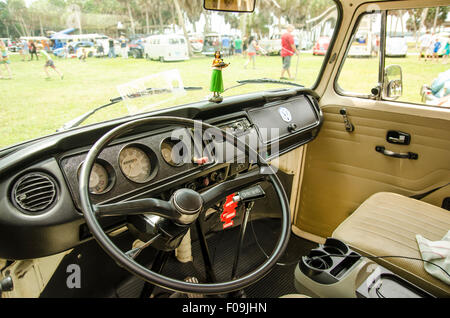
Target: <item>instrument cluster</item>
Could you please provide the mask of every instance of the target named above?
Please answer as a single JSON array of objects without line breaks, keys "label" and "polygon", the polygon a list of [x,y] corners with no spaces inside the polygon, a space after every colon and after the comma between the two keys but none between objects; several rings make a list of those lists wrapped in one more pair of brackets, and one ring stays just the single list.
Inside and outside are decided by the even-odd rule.
[{"label": "instrument cluster", "polygon": [[[171,182],[176,180],[175,176],[180,176],[188,174],[199,166],[208,163],[212,163],[212,157],[206,159],[198,155],[192,140],[187,140],[192,136],[173,137],[170,131],[149,135],[110,145],[101,151],[91,170],[89,181],[89,189],[93,203],[100,203],[118,199],[143,191],[147,191],[149,185],[165,189],[170,186]],[[79,195],[79,182],[80,172],[86,156],[86,149],[66,154],[60,159],[60,163],[75,202],[80,208]]]}]

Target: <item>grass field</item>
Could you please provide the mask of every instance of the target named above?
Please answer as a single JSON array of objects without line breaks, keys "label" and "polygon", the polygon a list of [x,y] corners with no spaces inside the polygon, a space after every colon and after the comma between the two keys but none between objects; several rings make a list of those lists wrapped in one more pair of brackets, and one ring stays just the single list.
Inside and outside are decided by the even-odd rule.
[{"label": "grass field", "polygon": [[[55,64],[64,74],[64,79],[60,80],[54,71],[49,70],[52,76],[51,80],[46,80],[43,68],[45,62],[43,58],[38,61],[22,62],[19,55],[11,55],[13,80],[0,80],[0,148],[5,146],[52,133],[64,123],[100,105],[107,103],[110,98],[119,96],[117,86],[145,76],[172,69],[178,69],[182,77],[185,86],[203,86],[202,90],[189,92],[182,98],[171,103],[182,104],[205,99],[209,94],[209,84],[211,73],[211,58],[195,57],[188,61],[167,63],[142,59],[101,59],[91,58],[84,63],[76,59],[66,60],[55,59]],[[403,68],[404,92],[403,101],[420,102],[419,90],[423,83],[429,84],[440,72],[448,69],[448,65],[417,62],[417,56],[409,56],[405,58],[389,59],[386,64],[399,64]],[[244,69],[245,58],[238,56],[224,59],[232,64],[223,71],[225,88],[235,85],[236,80],[265,77],[278,79],[281,71],[281,57],[257,56],[255,68]],[[377,59],[351,59],[344,69],[339,84],[346,89],[363,89],[368,91],[377,83]],[[314,84],[324,57],[315,57],[308,53],[302,53],[299,61],[297,82],[309,86]],[[85,124],[92,123],[128,115],[128,108],[121,102],[94,115]],[[227,91],[223,96],[229,96],[281,86],[260,84],[243,86]],[[291,71],[295,75],[297,58],[293,57]],[[5,71],[0,64],[3,75]]]}]

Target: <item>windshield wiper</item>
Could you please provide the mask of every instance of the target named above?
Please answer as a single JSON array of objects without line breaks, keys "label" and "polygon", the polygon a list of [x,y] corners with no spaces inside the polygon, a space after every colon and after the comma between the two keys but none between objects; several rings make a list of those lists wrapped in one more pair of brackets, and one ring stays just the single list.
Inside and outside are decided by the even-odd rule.
[{"label": "windshield wiper", "polygon": [[[67,130],[78,126],[95,113],[100,110],[108,107],[120,102],[125,98],[121,97],[117,97],[115,98],[111,98],[109,103],[100,106],[77,117],[67,122],[61,127],[56,131],[58,132]],[[137,98],[149,95],[171,92],[171,89],[161,88],[148,88],[143,91],[138,92],[125,96],[128,98]],[[184,87],[184,90],[199,90],[204,89],[201,87]]]},{"label": "windshield wiper", "polygon": [[304,85],[299,84],[292,82],[283,80],[279,80],[267,78],[260,78],[258,79],[253,79],[239,80],[237,81],[238,85],[235,85],[228,88],[223,91],[225,91],[248,84],[259,83],[270,83],[287,85],[299,87],[304,87]]}]

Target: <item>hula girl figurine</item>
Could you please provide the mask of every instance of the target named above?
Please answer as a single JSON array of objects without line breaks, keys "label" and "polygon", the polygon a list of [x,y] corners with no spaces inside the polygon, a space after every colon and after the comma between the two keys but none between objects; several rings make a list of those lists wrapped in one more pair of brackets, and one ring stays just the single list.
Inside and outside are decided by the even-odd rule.
[{"label": "hula girl figurine", "polygon": [[216,51],[214,57],[215,57],[212,64],[212,70],[213,68],[211,79],[210,87],[210,91],[213,92],[213,96],[209,99],[209,101],[214,102],[220,102],[224,99],[220,95],[224,90],[222,74],[222,69],[228,66],[229,64],[224,63],[221,57],[221,55],[220,51]]}]

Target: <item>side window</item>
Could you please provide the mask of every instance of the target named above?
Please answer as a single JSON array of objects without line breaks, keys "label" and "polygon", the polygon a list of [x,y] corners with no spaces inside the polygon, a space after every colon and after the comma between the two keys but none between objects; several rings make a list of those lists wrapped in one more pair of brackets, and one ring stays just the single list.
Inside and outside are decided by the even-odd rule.
[{"label": "side window", "polygon": [[388,11],[386,35],[386,53],[385,66],[396,64],[402,68],[402,78],[403,92],[397,101],[436,106],[450,107],[450,72],[449,55],[450,51],[448,25],[448,13],[450,6]]},{"label": "side window", "polygon": [[348,93],[369,95],[372,88],[376,86],[378,82],[380,38],[381,13],[371,13],[369,14],[364,14],[360,19],[352,38],[351,44],[347,52],[347,56],[341,69],[337,84],[341,91]]},{"label": "side window", "polygon": [[[385,56],[384,60],[385,70],[391,66],[395,66],[390,71],[386,71],[385,79],[390,78],[394,69],[396,74],[395,78],[401,80],[394,83],[398,89],[394,98],[384,97],[388,95],[383,90],[383,98],[396,101],[434,106],[450,107],[450,68],[449,64],[450,40],[448,13],[450,6],[413,9],[393,10],[387,11],[386,22]],[[380,42],[382,17],[380,12],[363,15],[354,34],[348,52],[341,69],[337,83],[337,89],[344,94],[371,95],[371,89],[377,86],[379,78],[379,67],[380,59],[375,57],[381,53]],[[386,85],[390,84],[385,80]]]}]

